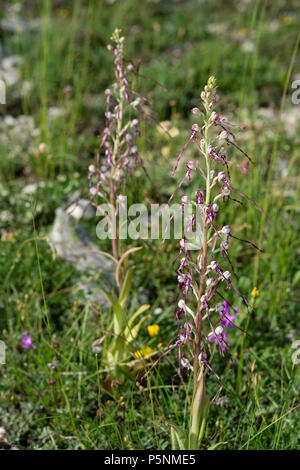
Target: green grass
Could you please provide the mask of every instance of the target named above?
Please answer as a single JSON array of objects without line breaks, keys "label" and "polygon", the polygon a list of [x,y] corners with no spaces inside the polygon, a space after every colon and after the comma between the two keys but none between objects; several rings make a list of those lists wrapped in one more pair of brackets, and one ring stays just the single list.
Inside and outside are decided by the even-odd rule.
[{"label": "green grass", "polygon": [[[137,85],[152,97],[156,121],[169,120],[181,133],[172,140],[160,134],[153,123],[144,129],[154,142],[153,148],[142,138],[140,144],[153,184],[143,174],[127,188],[129,199],[143,201],[145,192],[156,202],[166,202],[176,185],[170,174],[172,162],[182,147],[191,126],[189,113],[209,75],[214,72],[218,80],[221,110],[248,125],[244,145],[256,163],[246,179],[237,168],[233,173],[234,184],[265,209],[262,215],[250,204],[229,207],[219,221],[232,225],[238,237],[250,239],[264,249],[259,257],[254,249],[237,241],[233,242],[231,256],[239,272],[238,289],[249,296],[255,284],[260,292],[249,322],[246,311],[241,309],[238,326],[247,329],[249,336],[245,337],[237,330],[230,332],[232,355],[215,361],[216,372],[222,377],[222,394],[229,399],[223,406],[212,404],[202,445],[204,449],[218,444],[218,449],[299,449],[298,401],[299,379],[296,366],[292,364],[292,342],[298,339],[299,267],[299,121],[287,127],[286,118],[294,108],[291,102],[291,84],[299,64],[298,41],[299,13],[292,2],[254,1],[242,8],[243,2],[159,2],[119,1],[62,1],[23,1],[26,17],[42,19],[38,29],[19,34],[0,33],[5,54],[20,54],[23,58],[21,77],[31,83],[29,94],[18,97],[18,89],[9,90],[6,114],[32,116],[39,134],[26,130],[0,139],[0,210],[12,213],[12,220],[0,219],[1,240],[0,337],[7,344],[7,364],[0,366],[0,423],[7,431],[7,441],[0,443],[4,447],[15,445],[23,449],[170,449],[169,423],[188,424],[187,381],[183,384],[176,375],[177,365],[175,354],[170,353],[139,387],[130,375],[118,389],[108,389],[100,356],[92,353],[92,344],[108,321],[99,307],[87,303],[77,285],[81,277],[71,265],[53,255],[47,239],[56,209],[86,184],[87,167],[94,159],[99,135],[103,127],[104,91],[112,79],[112,63],[106,45],[114,28],[121,27],[126,35],[128,59],[142,64],[141,72],[163,84],[169,90],[166,94],[153,82],[140,79]],[[161,247],[160,241],[151,241],[135,256],[134,305],[139,288],[145,288],[151,308],[151,322],[160,324],[160,335],[150,340],[144,325],[136,345],[137,350],[148,344],[155,349],[160,342],[165,348],[175,333],[174,307],[176,300],[176,278],[171,262],[179,251],[175,241]],[[21,349],[21,333],[26,329],[31,333],[37,350]],[[31,197],[21,192],[26,183],[43,181],[44,185]],[[221,386],[212,375],[208,381],[208,393],[212,398]],[[260,118],[260,108],[274,109],[274,120]],[[51,120],[48,109],[55,107],[63,109],[63,114]],[[46,365],[57,358],[62,365],[57,373]],[[95,227],[93,221],[85,225],[95,239]],[[41,141],[47,144],[46,154],[37,152]],[[66,86],[72,86],[71,97],[63,91]],[[162,314],[156,317],[154,310],[162,307]],[[156,148],[166,150],[163,159]],[[100,249],[109,249],[98,241]]]}]

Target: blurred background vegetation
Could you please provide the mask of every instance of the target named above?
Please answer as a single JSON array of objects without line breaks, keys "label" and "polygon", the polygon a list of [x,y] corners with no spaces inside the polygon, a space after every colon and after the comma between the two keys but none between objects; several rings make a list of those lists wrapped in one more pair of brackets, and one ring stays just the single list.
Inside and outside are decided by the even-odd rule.
[{"label": "blurred background vegetation", "polygon": [[[189,110],[197,105],[201,90],[211,74],[217,77],[220,111],[247,128],[240,136],[240,142],[255,162],[247,177],[239,169],[233,170],[233,177],[242,191],[264,208],[262,215],[251,205],[227,207],[221,221],[232,225],[238,237],[251,240],[265,250],[259,257],[250,246],[234,243],[232,258],[239,271],[238,288],[248,296],[256,285],[259,291],[246,340],[237,329],[231,333],[233,358],[221,358],[216,368],[223,378],[223,402],[213,405],[204,443],[220,443],[220,448],[298,448],[296,410],[296,369],[291,361],[293,341],[298,340],[299,268],[299,130],[300,105],[292,104],[292,82],[299,78],[299,0],[227,0],[165,0],[80,0],[10,1],[2,0],[0,12],[0,76],[7,84],[7,105],[0,107],[0,202],[1,262],[0,338],[7,343],[7,364],[1,367],[0,421],[5,430],[0,442],[3,447],[36,448],[169,448],[168,421],[182,420],[184,391],[176,378],[176,394],[170,387],[176,373],[176,355],[167,358],[153,377],[153,392],[144,384],[139,392],[133,379],[117,396],[103,385],[97,356],[92,352],[91,344],[100,334],[101,314],[85,297],[80,285],[87,273],[78,273],[73,266],[53,254],[47,238],[58,207],[64,207],[76,191],[86,188],[88,164],[94,162],[99,137],[104,127],[105,90],[113,80],[112,56],[106,47],[115,27],[121,28],[126,38],[126,58],[138,67],[141,75],[153,80],[138,78],[135,86],[151,99],[153,122],[144,124],[139,145],[151,182],[142,171],[127,189],[128,198],[135,201],[166,202],[177,184],[170,174],[173,163],[189,134],[192,122]],[[137,348],[167,346],[175,332],[173,307],[176,297],[176,277],[171,263],[179,250],[175,242],[163,247],[153,240],[134,259],[136,296],[144,294],[151,305],[151,322],[160,324],[160,336],[149,340],[146,329],[138,339]],[[47,317],[50,321],[64,375],[56,376],[46,365],[54,359],[46,331]],[[36,351],[21,351],[20,336],[26,328],[38,346]],[[82,222],[95,241],[95,220]],[[247,313],[242,311],[238,325],[243,329],[248,321]],[[212,396],[220,386],[212,377],[209,391]],[[163,123],[169,130],[170,137],[161,132],[158,123]],[[188,159],[194,156],[192,148],[187,154]],[[110,247],[98,242],[101,250]],[[167,88],[166,93],[155,81]],[[101,286],[101,275],[95,278]]]}]

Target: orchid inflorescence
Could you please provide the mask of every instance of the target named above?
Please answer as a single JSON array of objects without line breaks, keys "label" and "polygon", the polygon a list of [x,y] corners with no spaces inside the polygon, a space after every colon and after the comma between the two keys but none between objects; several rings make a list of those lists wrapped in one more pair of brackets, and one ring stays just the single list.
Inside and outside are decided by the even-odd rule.
[{"label": "orchid inflorescence", "polygon": [[[111,87],[105,90],[106,99],[105,126],[98,150],[96,164],[90,164],[88,170],[89,191],[91,203],[99,195],[116,209],[118,204],[122,204],[122,191],[127,175],[132,176],[133,169],[138,165],[143,167],[137,144],[137,140],[140,135],[140,121],[146,117],[143,105],[147,100],[144,96],[134,90],[129,76],[134,77],[138,74],[131,63],[127,64],[124,58],[124,50],[125,40],[120,34],[120,30],[116,29],[111,38],[112,44],[108,45],[108,49],[114,56],[114,62],[115,82]],[[113,241],[113,257],[118,260],[120,256],[117,241]]]},{"label": "orchid inflorescence", "polygon": [[[231,193],[236,192],[241,196],[247,198],[254,204],[247,196],[234,188],[231,183],[230,165],[236,164],[228,159],[226,147],[235,146],[243,155],[247,155],[235,142],[235,137],[232,129],[236,126],[224,118],[220,117],[214,109],[216,105],[216,92],[215,77],[210,77],[201,95],[201,102],[204,109],[202,113],[198,107],[191,110],[194,116],[203,116],[204,121],[201,129],[197,123],[193,124],[191,134],[177,160],[173,174],[177,169],[182,156],[189,143],[193,141],[196,146],[201,158],[198,163],[204,162],[205,171],[197,163],[190,161],[186,164],[187,171],[169,200],[172,200],[176,192],[186,182],[191,183],[194,177],[201,177],[205,183],[205,189],[196,189],[194,201],[186,194],[181,197],[183,206],[192,202],[201,215],[202,223],[196,222],[195,216],[192,223],[198,224],[195,228],[198,233],[198,245],[199,249],[193,257],[194,249],[190,251],[188,240],[184,237],[180,242],[180,262],[177,270],[180,298],[176,312],[176,320],[184,319],[183,331],[179,338],[182,344],[192,340],[194,335],[196,342],[195,352],[199,356],[202,348],[201,337],[215,342],[223,353],[229,346],[224,328],[232,328],[234,319],[238,313],[238,308],[234,308],[234,313],[230,314],[231,305],[225,300],[216,304],[217,293],[223,298],[220,291],[223,286],[227,290],[232,289],[241,297],[248,307],[251,307],[248,301],[237,289],[232,279],[234,273],[234,269],[229,257],[229,250],[231,239],[236,238],[233,234],[229,225],[218,226],[217,221],[222,204],[226,203],[233,198]],[[187,305],[189,293],[193,293],[197,301],[197,311],[195,315]],[[202,336],[202,325],[203,320],[208,320],[209,328],[208,335]],[[230,270],[223,268],[227,260],[230,266]],[[215,322],[212,320],[214,312],[218,314]],[[191,316],[195,324],[191,325]],[[252,242],[244,241],[254,246]],[[238,203],[242,202],[234,199]]]},{"label": "orchid inflorescence", "polygon": [[[92,194],[102,186],[105,181],[108,185],[108,178],[116,182],[121,180],[124,175],[124,169],[130,172],[130,168],[135,165],[139,158],[138,148],[136,144],[136,139],[140,134],[139,121],[136,116],[140,111],[140,107],[143,97],[138,96],[138,93],[133,90],[131,84],[128,80],[128,73],[133,72],[133,64],[126,65],[124,58],[124,37],[120,37],[120,30],[116,29],[111,39],[114,45],[108,45],[108,49],[114,54],[114,58],[115,82],[112,87],[105,90],[106,100],[106,106],[105,117],[106,123],[101,141],[97,153],[97,162],[98,168],[92,165],[89,168],[90,193]],[[105,156],[105,162],[101,166],[100,157],[100,153],[103,148]],[[92,183],[92,178],[95,174],[99,176],[96,188]]]},{"label": "orchid inflorescence", "polygon": [[[228,159],[228,148],[233,147],[251,162],[249,157],[236,143],[233,129],[238,127],[219,115],[215,110],[217,99],[215,77],[210,77],[201,95],[202,112],[197,106],[191,110],[192,115],[204,119],[201,128],[197,122],[192,125],[191,134],[178,157],[173,172],[175,174],[185,150],[192,141],[201,157],[196,161],[187,161],[186,171],[169,200],[172,200],[178,190],[184,188],[185,193],[181,197],[183,211],[186,204],[192,204],[200,218],[194,215],[189,222],[197,235],[196,243],[190,244],[186,226],[184,238],[180,242],[179,262],[177,270],[178,282],[178,302],[176,312],[176,318],[178,325],[178,335],[175,343],[179,351],[179,375],[185,370],[192,370],[194,379],[192,422],[190,432],[190,445],[192,449],[199,445],[199,428],[206,401],[204,377],[207,371],[214,372],[208,360],[208,353],[213,354],[212,343],[223,355],[230,347],[226,330],[235,327],[234,321],[239,312],[238,307],[233,307],[224,297],[224,291],[233,291],[241,297],[248,309],[252,308],[243,294],[239,292],[233,280],[235,273],[229,255],[229,249],[232,238],[239,239],[233,235],[230,225],[218,226],[218,217],[223,205],[232,200],[242,205],[241,200],[235,199],[235,194],[248,200],[256,206],[254,202],[232,185],[230,168],[232,165],[241,166]],[[196,190],[193,198],[188,187],[196,177],[204,181],[204,188]],[[184,345],[188,345],[193,357],[193,367],[183,353]],[[192,295],[197,308],[193,310]],[[251,241],[241,240],[256,247]]]},{"label": "orchid inflorescence", "polygon": [[[134,178],[134,170],[141,167],[147,174],[140,156],[137,142],[140,135],[140,122],[149,118],[144,106],[148,99],[133,88],[133,78],[141,76],[131,63],[127,64],[124,57],[124,49],[125,41],[120,30],[116,29],[111,38],[112,44],[107,47],[114,57],[114,67],[115,81],[112,86],[105,91],[106,98],[105,125],[97,153],[96,164],[90,165],[88,174],[90,201],[108,221],[108,225],[113,231],[111,238],[112,248],[112,254],[100,252],[115,261],[115,269],[117,288],[111,291],[102,290],[110,305],[111,323],[111,331],[104,331],[108,338],[102,352],[102,359],[107,368],[109,375],[120,383],[124,378],[122,367],[128,371],[128,360],[133,357],[136,339],[140,329],[149,316],[143,314],[150,308],[148,304],[141,305],[132,314],[131,310],[131,290],[134,267],[130,267],[125,263],[128,257],[141,248],[137,247],[127,249],[125,244],[121,244],[121,222],[117,228],[112,222],[113,218],[120,214],[126,205],[124,192],[128,176]],[[135,359],[141,359],[149,354],[149,349],[139,351]],[[153,335],[158,333],[157,325],[153,325],[150,330]],[[98,340],[93,344],[102,344],[104,336]],[[104,200],[104,204],[99,204],[100,196]]]}]

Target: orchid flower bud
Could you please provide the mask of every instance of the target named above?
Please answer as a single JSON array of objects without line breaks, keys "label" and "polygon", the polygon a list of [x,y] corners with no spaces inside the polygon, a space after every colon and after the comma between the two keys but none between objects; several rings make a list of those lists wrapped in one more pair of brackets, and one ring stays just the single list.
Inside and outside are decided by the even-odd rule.
[{"label": "orchid flower bud", "polygon": [[216,335],[220,335],[224,330],[222,326],[218,326],[215,330]]},{"label": "orchid flower bud", "polygon": [[140,99],[139,97],[135,99],[131,104],[133,107],[138,107],[136,106],[140,105],[141,101],[141,97]]},{"label": "orchid flower bud", "polygon": [[217,213],[219,211],[219,207],[217,203],[215,203],[212,205],[212,209],[214,213]]},{"label": "orchid flower bud", "polygon": [[89,192],[91,195],[92,196],[96,196],[98,192],[96,188],[95,187],[91,187],[89,190]]},{"label": "orchid flower bud", "polygon": [[131,149],[131,153],[134,154],[138,153],[138,147],[137,146],[133,146]]},{"label": "orchid flower bud", "polygon": [[211,270],[214,270],[218,267],[218,263],[216,261],[212,261],[210,265]]},{"label": "orchid flower bud", "polygon": [[180,241],[180,246],[181,248],[185,248],[185,241],[186,240],[182,239]]},{"label": "orchid flower bud", "polygon": [[182,358],[181,361],[181,366],[184,368],[188,368],[190,365],[190,363],[188,359],[184,358]]},{"label": "orchid flower bud", "polygon": [[224,171],[222,171],[218,173],[217,177],[219,182],[221,182],[226,176]]},{"label": "orchid flower bud", "polygon": [[133,119],[131,122],[131,127],[136,127],[138,124],[138,119]]},{"label": "orchid flower bud", "polygon": [[229,280],[231,277],[231,273],[228,271],[226,271],[223,273],[223,277],[227,280]]},{"label": "orchid flower bud", "polygon": [[219,140],[223,140],[227,138],[228,134],[227,131],[223,130],[219,135],[218,138]]},{"label": "orchid flower bud", "polygon": [[230,227],[229,225],[225,225],[222,229],[221,231],[222,233],[227,235],[230,234]]},{"label": "orchid flower bud", "polygon": [[200,108],[195,107],[191,109],[191,112],[194,116],[195,115],[199,116],[201,113],[199,109]]}]

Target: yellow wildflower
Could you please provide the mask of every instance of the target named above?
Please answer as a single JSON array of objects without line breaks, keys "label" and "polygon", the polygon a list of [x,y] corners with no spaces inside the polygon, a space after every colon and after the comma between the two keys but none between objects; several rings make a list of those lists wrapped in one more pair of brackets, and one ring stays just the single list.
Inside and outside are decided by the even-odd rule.
[{"label": "yellow wildflower", "polygon": [[134,354],[137,360],[138,359],[146,358],[148,357],[155,352],[151,347],[148,346],[144,348],[135,352]]},{"label": "yellow wildflower", "polygon": [[255,297],[259,296],[259,291],[256,287],[255,285],[251,293],[252,296]]},{"label": "yellow wildflower", "polygon": [[150,325],[146,328],[148,329],[148,333],[151,337],[154,336],[158,335],[160,327],[158,326],[160,325],[154,324],[152,325]]},{"label": "yellow wildflower", "polygon": [[292,22],[292,18],[289,16],[285,16],[283,20],[285,24],[286,25],[290,25]]},{"label": "yellow wildflower", "polygon": [[69,15],[69,11],[66,9],[60,9],[58,13],[60,17],[64,19],[65,18]]}]

